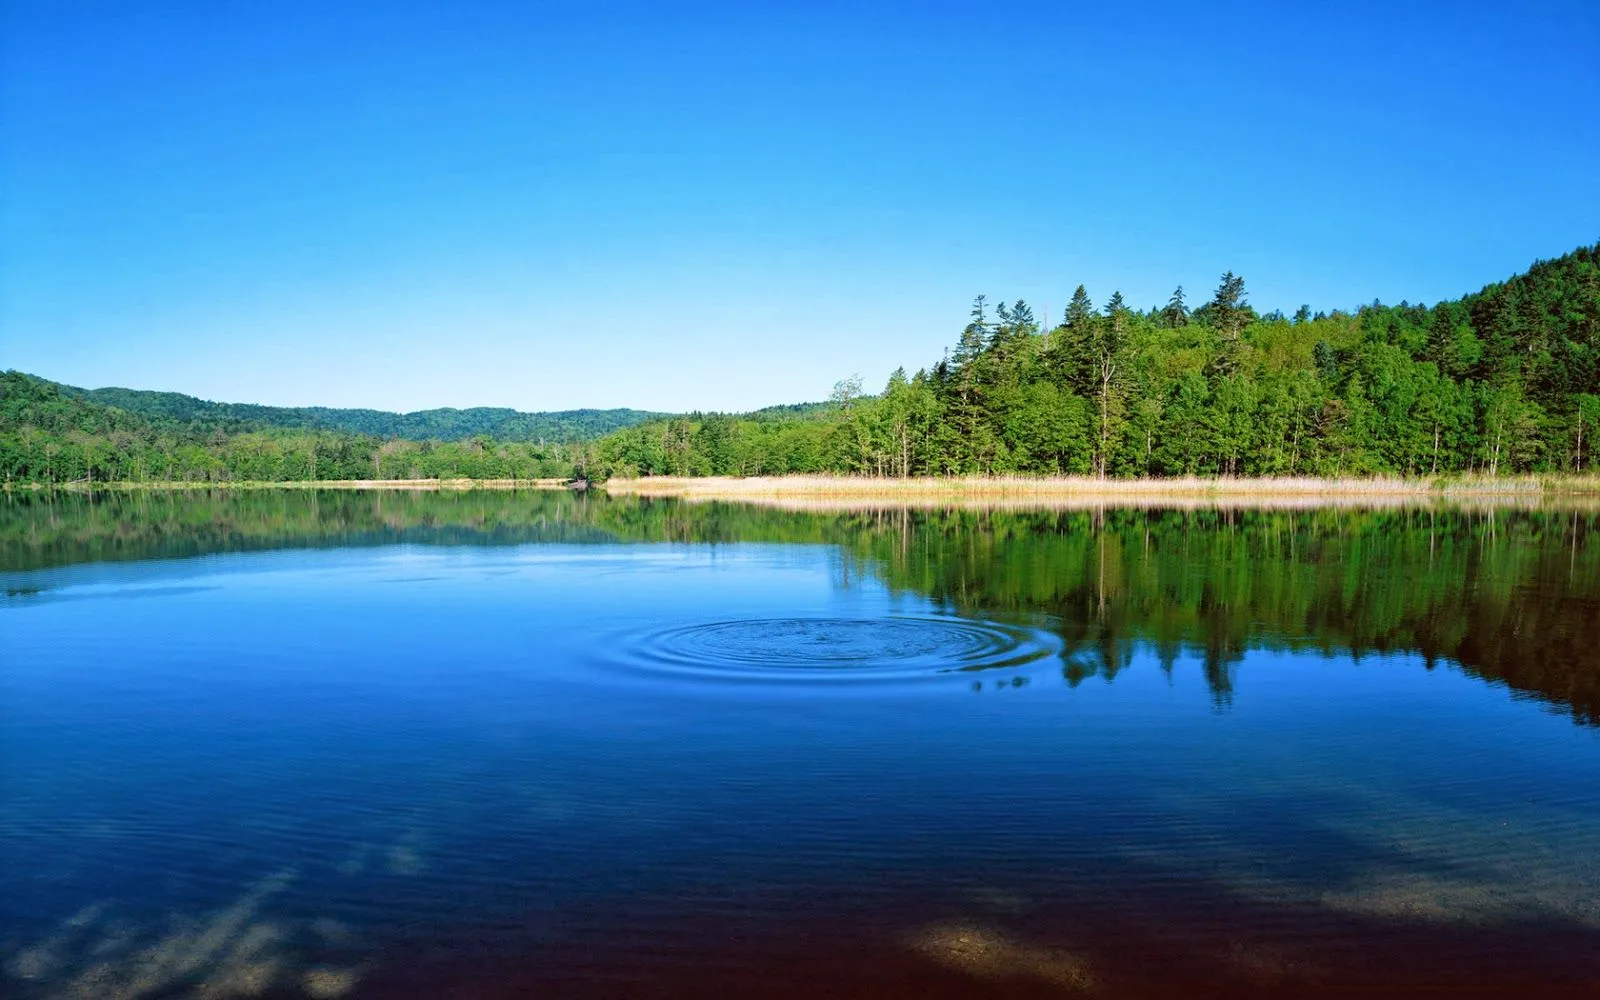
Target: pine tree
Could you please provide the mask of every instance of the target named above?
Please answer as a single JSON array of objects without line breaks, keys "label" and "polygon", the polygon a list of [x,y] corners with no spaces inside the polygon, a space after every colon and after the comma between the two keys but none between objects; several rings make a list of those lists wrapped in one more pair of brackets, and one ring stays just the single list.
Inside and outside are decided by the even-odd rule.
[{"label": "pine tree", "polygon": [[1096,382],[1095,349],[1094,340],[1099,322],[1099,317],[1083,285],[1079,284],[1065,312],[1063,327],[1057,332],[1049,352],[1049,366],[1055,379],[1084,398],[1093,398]]},{"label": "pine tree", "polygon": [[1099,416],[1099,437],[1096,455],[1096,470],[1100,478],[1105,478],[1110,445],[1114,386],[1118,379],[1129,317],[1129,312],[1118,290],[1107,303],[1105,320],[1097,325],[1089,340],[1092,350],[1093,373],[1097,384]]},{"label": "pine tree", "polygon": [[1318,377],[1330,391],[1337,386],[1339,377],[1337,351],[1326,341],[1318,341],[1313,347],[1313,361]]},{"label": "pine tree", "polygon": [[1225,340],[1235,340],[1249,320],[1248,305],[1244,298],[1244,279],[1228,271],[1223,276],[1210,306],[1211,321]]},{"label": "pine tree", "polygon": [[1454,310],[1447,305],[1443,304],[1435,308],[1429,323],[1423,354],[1424,359],[1433,362],[1440,373],[1454,378],[1461,374],[1460,353],[1457,347],[1457,328],[1460,321]]},{"label": "pine tree", "polygon": [[1095,313],[1094,308],[1084,286],[1080,284],[1076,289],[1065,311],[1064,320],[1064,326],[1070,329],[1075,328],[1086,329],[1092,322]]},{"label": "pine tree", "polygon": [[1179,284],[1160,314],[1162,325],[1168,329],[1176,329],[1189,325],[1189,311],[1185,303],[1183,288]]},{"label": "pine tree", "polygon": [[958,374],[973,363],[981,354],[986,344],[988,322],[986,318],[986,296],[980,295],[975,298],[970,314],[971,318],[961,334],[952,360],[954,369]]}]

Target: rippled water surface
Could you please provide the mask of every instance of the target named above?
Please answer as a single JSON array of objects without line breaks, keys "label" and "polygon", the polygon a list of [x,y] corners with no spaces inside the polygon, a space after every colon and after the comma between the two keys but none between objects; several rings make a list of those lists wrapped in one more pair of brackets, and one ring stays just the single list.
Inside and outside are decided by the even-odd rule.
[{"label": "rippled water surface", "polygon": [[1101,996],[1367,995],[1437,988],[1452,994],[1533,995],[1600,989],[1600,569],[1595,514],[1560,510],[797,511],[541,494],[261,493],[2,499],[0,512],[0,992],[12,997]]}]

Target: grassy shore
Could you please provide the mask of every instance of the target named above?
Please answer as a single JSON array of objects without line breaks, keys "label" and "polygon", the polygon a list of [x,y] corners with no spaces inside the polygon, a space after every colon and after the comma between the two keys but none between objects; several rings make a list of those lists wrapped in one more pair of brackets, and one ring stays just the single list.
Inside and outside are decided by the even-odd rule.
[{"label": "grassy shore", "polygon": [[[1116,504],[1176,506],[1324,505],[1338,503],[1392,504],[1444,500],[1460,502],[1532,505],[1554,501],[1600,503],[1600,474],[1576,476],[1472,477],[1407,478],[1393,477],[1341,478],[1208,478],[1130,479],[1007,477],[885,478],[858,476],[797,475],[774,477],[651,477],[609,480],[601,485],[609,494],[802,506],[840,506],[982,504],[988,506],[1074,506]],[[111,490],[146,491],[295,489],[441,491],[563,489],[569,484],[559,479],[513,480],[438,480],[214,481],[71,483],[51,487],[38,484],[5,484],[5,490]]]},{"label": "grassy shore", "polygon": [[1044,478],[1018,477],[884,478],[843,476],[723,477],[653,477],[609,480],[603,487],[610,493],[716,500],[800,499],[890,501],[1007,500],[1134,502],[1149,500],[1305,498],[1315,500],[1341,498],[1456,498],[1503,499],[1600,496],[1600,475],[1535,477],[1367,478],[1183,478],[1119,480],[1082,477]]}]

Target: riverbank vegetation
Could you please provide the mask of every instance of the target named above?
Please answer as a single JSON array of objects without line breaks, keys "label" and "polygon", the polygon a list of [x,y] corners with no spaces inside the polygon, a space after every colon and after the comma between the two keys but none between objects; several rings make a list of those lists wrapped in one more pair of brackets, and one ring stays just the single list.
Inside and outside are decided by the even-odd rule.
[{"label": "riverbank vegetation", "polygon": [[1352,311],[1259,313],[1249,305],[1244,279],[1225,273],[1208,301],[1193,309],[1181,287],[1164,304],[1139,310],[1114,293],[1099,303],[1080,285],[1058,323],[1035,315],[1028,303],[975,301],[967,323],[943,358],[911,374],[896,370],[878,395],[864,395],[859,378],[841,380],[827,404],[778,407],[752,414],[655,416],[637,411],[584,411],[539,415],[486,409],[402,415],[369,411],[271,408],[209,403],[177,394],[73,389],[17,372],[0,373],[0,482],[63,483],[443,479],[501,480],[842,475],[911,480],[932,477],[1089,477],[1104,481],[1192,477],[1440,479],[1584,474],[1593,470],[1600,423],[1600,248],[1599,244],[1533,266],[1527,272],[1463,298],[1434,305],[1365,306]]},{"label": "riverbank vegetation", "polygon": [[1570,475],[1547,474],[1514,476],[1352,477],[1338,479],[1307,477],[1266,477],[1246,478],[1187,476],[1136,479],[1017,476],[896,477],[805,475],[762,477],[690,477],[658,476],[609,479],[604,485],[607,492],[700,500],[863,500],[895,502],[985,500],[1041,501],[1082,500],[1114,504],[1159,502],[1176,499],[1265,501],[1273,498],[1360,499],[1476,498],[1600,497],[1600,474]]}]

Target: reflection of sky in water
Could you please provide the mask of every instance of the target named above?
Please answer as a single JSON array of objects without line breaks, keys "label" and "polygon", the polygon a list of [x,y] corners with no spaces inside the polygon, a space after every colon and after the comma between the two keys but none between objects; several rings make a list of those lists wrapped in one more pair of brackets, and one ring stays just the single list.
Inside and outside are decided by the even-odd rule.
[{"label": "reflection of sky in water", "polygon": [[[6,780],[0,791],[0,931],[7,977],[28,996],[156,996],[185,985],[205,995],[343,995],[403,948],[554,947],[589,934],[639,933],[684,911],[736,912],[797,893],[819,912],[863,903],[911,912],[910,895],[944,898],[946,911],[907,921],[898,946],[977,977],[1019,975],[1077,990],[1095,982],[1092,957],[985,923],[1175,892],[1300,905],[1334,914],[1448,925],[1524,920],[1600,929],[1600,734],[1449,668],[1430,670],[1414,655],[1348,658],[1254,650],[1234,664],[1234,698],[1219,707],[1195,650],[1181,654],[1169,675],[1144,645],[1117,676],[1068,682],[1050,621],[994,623],[995,634],[1047,649],[990,672],[948,674],[915,642],[896,653],[931,670],[888,683],[854,684],[832,664],[826,683],[752,683],[644,662],[656,637],[711,622],[943,620],[924,600],[890,593],[822,547],[566,548],[290,552],[8,575],[7,588],[32,591],[0,608]],[[1265,975],[1297,963],[1266,923],[1227,931],[1260,938],[1236,958]],[[751,641],[779,654],[788,634],[814,643],[816,630],[789,624]],[[849,626],[839,633],[870,650],[896,633]]]}]

